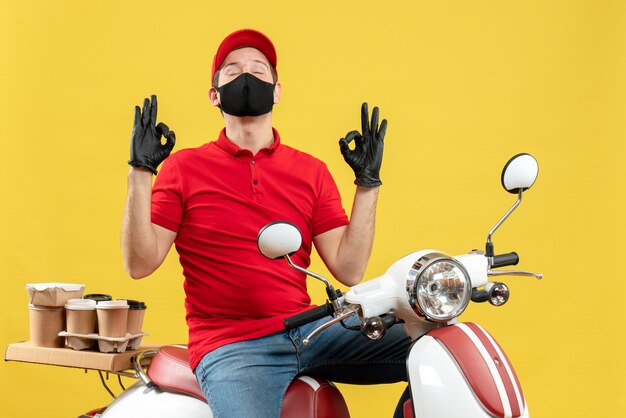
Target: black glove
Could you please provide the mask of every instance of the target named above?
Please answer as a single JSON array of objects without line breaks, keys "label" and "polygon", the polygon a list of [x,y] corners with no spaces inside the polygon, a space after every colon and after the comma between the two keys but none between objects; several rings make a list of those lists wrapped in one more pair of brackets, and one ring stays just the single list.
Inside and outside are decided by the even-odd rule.
[{"label": "black glove", "polygon": [[[148,169],[156,175],[158,166],[164,159],[168,157],[175,144],[175,133],[168,128],[163,122],[155,126],[157,114],[157,98],[153,94],[150,101],[146,98],[143,105],[143,113],[138,106],[135,106],[135,112],[133,129],[131,139],[130,156],[129,165]],[[166,143],[162,145],[161,140],[162,135],[166,138]]]},{"label": "black glove", "polygon": [[[384,138],[387,127],[387,121],[383,120],[379,129],[378,125],[379,111],[377,107],[373,108],[371,126],[369,122],[368,103],[363,103],[361,108],[362,130],[362,135],[357,131],[352,131],[347,134],[345,138],[341,138],[339,142],[341,152],[345,160],[354,171],[356,177],[355,184],[365,187],[376,187],[382,184],[379,175],[382,162],[384,143]],[[355,147],[352,151],[348,146],[353,139],[355,142]]]}]

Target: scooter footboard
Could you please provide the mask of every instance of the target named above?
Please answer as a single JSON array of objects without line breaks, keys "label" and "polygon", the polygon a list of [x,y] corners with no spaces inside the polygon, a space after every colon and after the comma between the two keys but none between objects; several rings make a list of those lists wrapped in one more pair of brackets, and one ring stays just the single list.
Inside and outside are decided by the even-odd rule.
[{"label": "scooter footboard", "polygon": [[489,417],[508,418],[529,417],[521,386],[512,365],[504,352],[494,339],[481,327],[472,323],[462,323],[433,330],[415,342],[410,350],[407,363],[415,416],[450,417]]}]

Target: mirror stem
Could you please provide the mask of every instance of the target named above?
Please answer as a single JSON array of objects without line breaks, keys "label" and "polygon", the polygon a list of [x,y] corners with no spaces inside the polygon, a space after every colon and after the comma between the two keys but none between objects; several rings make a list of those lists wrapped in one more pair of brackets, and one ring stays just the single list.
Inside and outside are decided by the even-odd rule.
[{"label": "mirror stem", "polygon": [[327,279],[321,276],[294,264],[288,255],[283,256],[287,261],[290,266],[295,269],[309,276],[319,280],[325,284],[326,288],[326,292],[329,299],[332,303],[334,309],[337,313],[341,307],[338,299],[339,295]]},{"label": "mirror stem", "polygon": [[290,255],[286,255],[284,256],[290,266],[295,269],[299,271],[304,273],[309,276],[317,279],[323,282],[327,287],[331,286],[328,280],[325,278],[321,276],[307,270],[294,264],[289,256]]},{"label": "mirror stem", "polygon": [[488,235],[486,246],[486,255],[490,260],[491,265],[491,260],[494,256],[494,247],[492,241],[492,236],[502,224],[520,204],[522,200],[523,189],[520,188],[517,201],[515,203],[496,224],[490,231]]}]

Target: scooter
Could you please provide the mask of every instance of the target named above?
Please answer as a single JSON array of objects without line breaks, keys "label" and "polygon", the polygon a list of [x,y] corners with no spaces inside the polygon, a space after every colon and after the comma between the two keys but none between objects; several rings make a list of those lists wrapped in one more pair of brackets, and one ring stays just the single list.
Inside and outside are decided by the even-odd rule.
[{"label": "scooter", "polygon": [[[421,250],[402,257],[381,276],[354,286],[345,294],[335,289],[326,278],[294,264],[289,257],[301,247],[302,238],[298,228],[287,222],[274,222],[267,225],[258,233],[257,242],[260,253],[271,259],[285,259],[290,266],[325,284],[328,300],[322,305],[285,320],[285,329],[292,329],[328,316],[329,320],[311,332],[304,340],[303,344],[314,344],[316,335],[334,325],[356,315],[361,325],[354,329],[370,340],[380,340],[391,326],[401,324],[413,342],[406,358],[411,397],[404,405],[404,417],[529,418],[528,407],[515,371],[505,352],[485,329],[474,323],[459,323],[458,319],[470,302],[487,302],[500,307],[508,301],[510,293],[507,285],[489,278],[505,276],[528,276],[542,279],[542,274],[519,270],[494,270],[500,267],[516,265],[519,261],[518,253],[495,254],[492,236],[521,202],[523,193],[533,185],[538,175],[538,163],[530,154],[517,154],[506,163],[501,176],[502,185],[509,192],[517,195],[516,202],[489,232],[484,251],[473,250],[469,253],[452,257],[437,250]],[[104,409],[92,411],[82,416],[107,418],[126,417],[167,417],[171,416],[212,418],[212,414],[189,366],[185,346],[166,346],[156,350],[145,351],[133,359],[135,375],[139,380]],[[339,418],[350,417],[344,398],[332,383],[309,376],[300,376],[290,385],[283,403],[281,418],[332,417]],[[146,371],[143,366],[147,359],[152,359]]]}]

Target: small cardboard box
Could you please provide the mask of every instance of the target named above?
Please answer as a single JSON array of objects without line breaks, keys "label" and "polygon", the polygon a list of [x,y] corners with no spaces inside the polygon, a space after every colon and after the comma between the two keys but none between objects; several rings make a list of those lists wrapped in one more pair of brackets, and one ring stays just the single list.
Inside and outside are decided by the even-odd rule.
[{"label": "small cardboard box", "polygon": [[57,307],[64,306],[69,299],[82,298],[84,292],[85,284],[58,283],[35,283],[33,284],[27,284],[26,288],[28,295],[30,304],[35,305],[53,307]]},{"label": "small cardboard box", "polygon": [[5,361],[14,361],[52,365],[115,372],[132,369],[131,358],[142,351],[157,348],[162,346],[162,344],[153,343],[144,344],[136,350],[129,350],[122,353],[104,353],[93,351],[79,351],[68,348],[58,348],[34,347],[28,341],[11,344],[7,347],[5,355]]}]

